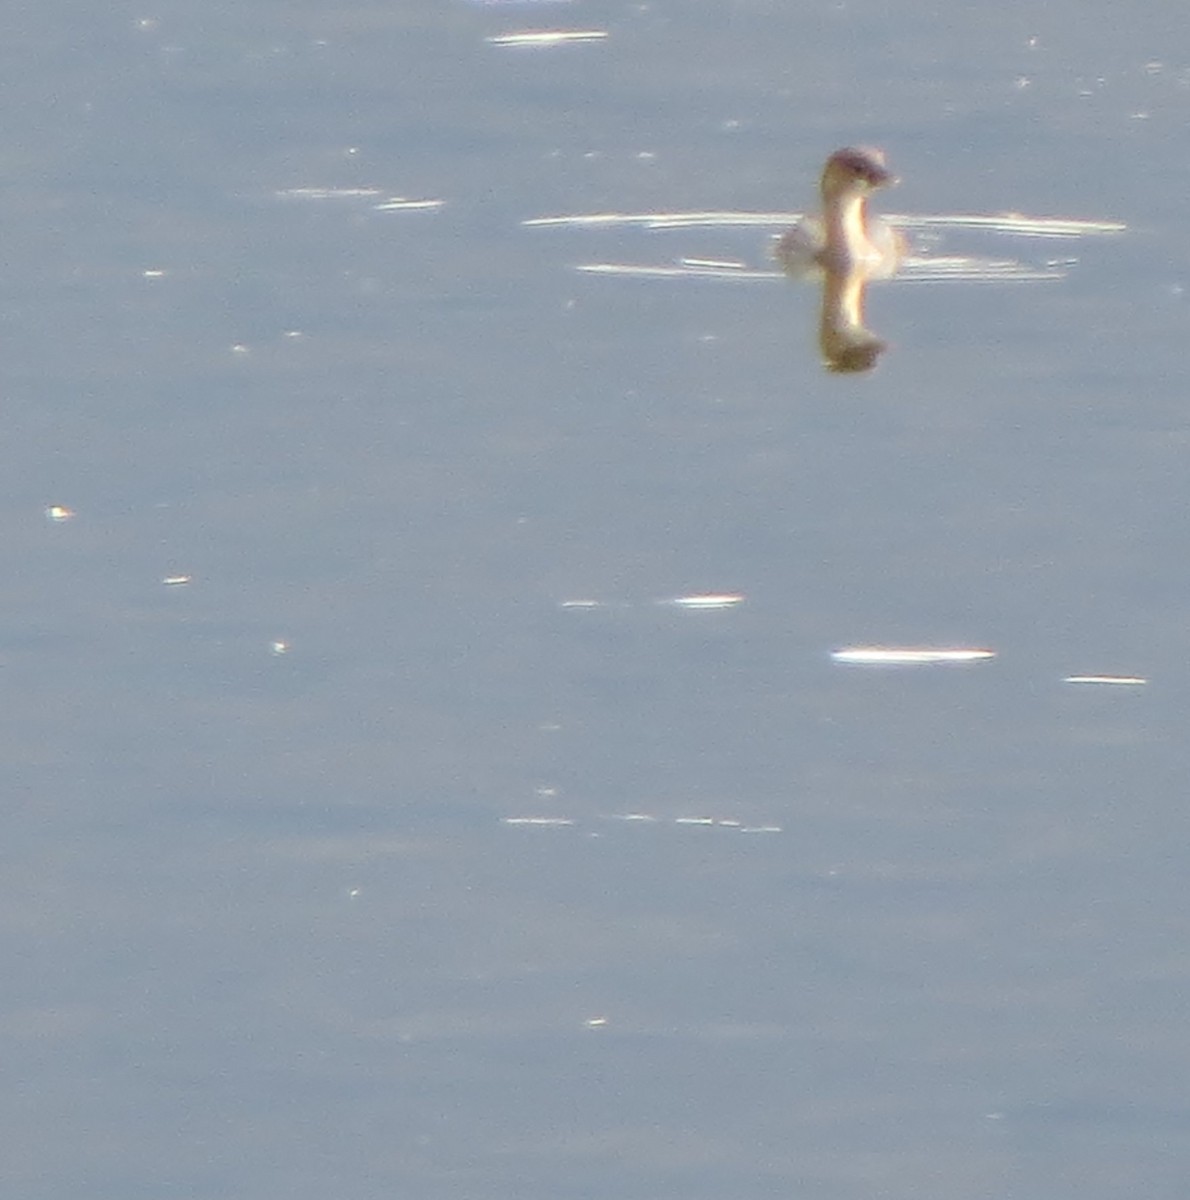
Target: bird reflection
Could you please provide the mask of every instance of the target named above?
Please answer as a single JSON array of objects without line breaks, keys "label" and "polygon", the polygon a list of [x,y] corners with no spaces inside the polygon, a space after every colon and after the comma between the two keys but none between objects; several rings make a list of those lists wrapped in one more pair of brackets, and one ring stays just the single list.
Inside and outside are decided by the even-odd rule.
[{"label": "bird reflection", "polygon": [[888,169],[882,151],[865,147],[848,147],[836,151],[827,159],[821,179],[822,216],[804,218],[776,241],[774,256],[789,277],[799,279],[822,279],[822,300],[819,327],[819,344],[828,370],[842,373],[867,371],[874,367],[888,344],[864,325],[863,296],[869,280],[892,277],[905,256],[905,237],[885,221],[867,214],[867,199],[875,189],[898,182]]},{"label": "bird reflection", "polygon": [[871,276],[863,267],[844,272],[826,268],[822,283],[822,298],[819,327],[819,344],[827,370],[838,373],[851,373],[871,370],[889,344],[865,326],[863,314],[864,291]]}]

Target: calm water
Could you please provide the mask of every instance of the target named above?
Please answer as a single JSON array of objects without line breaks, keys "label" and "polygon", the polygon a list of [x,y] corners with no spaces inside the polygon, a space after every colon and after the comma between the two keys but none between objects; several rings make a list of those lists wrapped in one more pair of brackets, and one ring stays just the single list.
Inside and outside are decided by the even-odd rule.
[{"label": "calm water", "polygon": [[[4,438],[0,524],[6,546],[3,1101],[9,1192],[34,1200],[417,1198],[421,1200],[804,1200],[1181,1199],[1190,1180],[1185,728],[1190,715],[1190,522],[1186,501],[1190,57],[1174,58],[1180,5],[947,5],[709,3],[342,6],[254,2],[104,13],[70,2],[11,17],[5,64]],[[854,140],[884,145],[905,183],[881,202],[902,212],[1021,212],[1126,221],[1126,235],[1055,244],[951,230],[936,251],[1075,261],[1061,283],[888,284],[871,290],[868,319],[895,347],[871,376],[831,377],[816,361],[813,290],[786,284],[594,277],[576,264],[729,257],[764,265],[765,235],[754,229],[525,228],[531,217],[606,211],[796,209],[810,200],[824,153]],[[875,671],[832,664],[832,649],[862,643],[989,646],[999,657],[967,668]],[[533,27],[607,32],[601,41],[529,50],[484,40]],[[1063,685],[1067,674],[1143,675],[1143,688]],[[663,602],[702,592],[746,597],[711,612]]]}]

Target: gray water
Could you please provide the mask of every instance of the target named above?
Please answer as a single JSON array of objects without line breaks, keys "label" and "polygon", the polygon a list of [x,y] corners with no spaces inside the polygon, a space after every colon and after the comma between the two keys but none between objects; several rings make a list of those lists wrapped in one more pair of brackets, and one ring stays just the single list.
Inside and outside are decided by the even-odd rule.
[{"label": "gray water", "polygon": [[[1046,4],[276,4],[253,2],[110,12],[72,3],[11,13],[5,45],[2,525],[7,554],[1,1115],[8,1194],[32,1200],[214,1198],[1025,1200],[1183,1199],[1188,1181],[1185,731],[1190,711],[1186,378],[1190,71],[1181,5]],[[1061,282],[874,286],[868,318],[894,347],[871,376],[831,377],[817,362],[811,287],[583,276],[578,263],[724,256],[766,262],[759,231],[526,228],[532,217],[602,211],[779,210],[808,204],[824,154],[849,141],[883,145],[904,184],[880,202],[901,212],[1021,212],[1124,221],[1125,235],[1052,245],[952,229],[940,251],[1073,260]],[[867,644],[989,647],[998,657],[969,667],[868,671],[831,662],[832,649]],[[529,50],[484,40],[531,27],[607,32],[601,41]],[[668,601],[703,592],[744,596],[731,607],[697,612]],[[1144,676],[1146,686],[1070,686],[1068,674]],[[384,210],[392,196],[439,205]]]}]

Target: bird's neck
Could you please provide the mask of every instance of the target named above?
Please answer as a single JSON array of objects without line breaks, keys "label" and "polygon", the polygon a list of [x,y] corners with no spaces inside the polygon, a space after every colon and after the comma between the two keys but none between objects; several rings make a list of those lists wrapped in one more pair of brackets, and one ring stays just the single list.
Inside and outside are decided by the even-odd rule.
[{"label": "bird's neck", "polygon": [[868,236],[866,221],[866,197],[859,192],[834,196],[824,202],[825,247],[827,255],[841,265],[852,264],[874,256],[874,249]]}]

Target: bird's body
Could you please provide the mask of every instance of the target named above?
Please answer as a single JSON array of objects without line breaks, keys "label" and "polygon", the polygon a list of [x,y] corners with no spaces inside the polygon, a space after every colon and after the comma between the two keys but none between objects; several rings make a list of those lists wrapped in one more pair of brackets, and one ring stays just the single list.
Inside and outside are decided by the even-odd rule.
[{"label": "bird's body", "polygon": [[874,189],[897,182],[887,168],[882,151],[864,147],[848,147],[834,152],[827,160],[821,178],[822,215],[805,217],[777,241],[774,254],[788,274],[803,275],[824,271],[847,274],[859,271],[868,279],[893,275],[905,251],[904,236],[885,221],[867,216],[867,198]]}]

